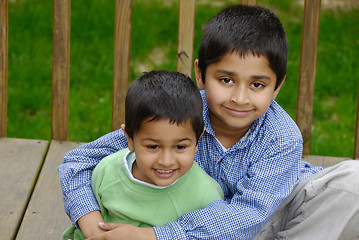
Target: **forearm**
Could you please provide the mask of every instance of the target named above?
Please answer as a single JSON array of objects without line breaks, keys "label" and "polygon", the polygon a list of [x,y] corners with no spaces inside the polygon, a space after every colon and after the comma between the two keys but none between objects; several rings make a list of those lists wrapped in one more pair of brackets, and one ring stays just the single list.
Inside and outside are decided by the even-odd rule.
[{"label": "forearm", "polygon": [[242,204],[236,203],[229,204],[224,201],[217,201],[217,203],[209,205],[209,207],[182,215],[176,222],[172,222],[160,227],[153,227],[158,240],[179,239],[183,240],[192,239],[253,239],[257,232],[264,226],[265,222],[269,219],[271,211],[274,211],[275,206],[266,209],[260,209]]},{"label": "forearm", "polygon": [[218,239],[253,239],[258,232],[269,219],[283,200],[287,197],[298,182],[299,164],[301,154],[300,142],[298,145],[294,144],[283,150],[286,153],[277,155],[273,158],[262,158],[262,161],[254,162],[251,167],[245,170],[247,174],[232,185],[228,184],[234,191],[234,195],[224,201],[215,201],[205,208],[192,212],[183,215],[175,222],[170,223],[162,227],[154,227],[157,239],[190,239],[195,238]]},{"label": "forearm", "polygon": [[86,238],[97,235],[98,234],[106,232],[107,231],[103,230],[99,227],[99,223],[102,222],[104,222],[104,220],[100,212],[101,211],[93,211],[91,212],[86,214],[79,219],[77,223],[81,230],[83,234]]},{"label": "forearm", "polygon": [[66,213],[70,216],[72,223],[78,227],[77,223],[80,218],[86,214],[91,212],[94,211],[100,211],[100,207],[96,199],[92,190],[91,185],[89,187],[87,184],[83,184],[83,185],[79,187],[79,189],[74,190],[64,197],[64,201]]},{"label": "forearm", "polygon": [[83,145],[69,152],[65,155],[63,163],[58,167],[66,213],[71,217],[74,224],[76,223],[78,219],[87,213],[100,209],[92,192],[91,183],[91,179],[92,171],[102,158],[115,152],[123,148],[127,147],[127,141],[123,134],[122,130],[117,130],[106,135],[92,142]]}]

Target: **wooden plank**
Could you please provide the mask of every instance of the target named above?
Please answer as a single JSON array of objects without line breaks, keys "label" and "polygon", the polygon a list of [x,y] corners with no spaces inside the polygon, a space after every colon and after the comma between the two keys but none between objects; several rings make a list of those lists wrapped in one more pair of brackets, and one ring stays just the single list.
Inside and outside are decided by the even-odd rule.
[{"label": "wooden plank", "polygon": [[257,0],[242,0],[241,3],[241,4],[246,5],[250,5],[254,6],[257,5]]},{"label": "wooden plank", "polygon": [[305,161],[309,163],[313,166],[321,166],[326,168],[327,167],[332,166],[336,164],[346,160],[350,160],[350,158],[336,157],[323,156],[309,155],[303,155],[303,161]]},{"label": "wooden plank", "polygon": [[8,0],[0,0],[0,137],[6,137],[7,117],[7,100],[8,68]]},{"label": "wooden plank", "polygon": [[355,159],[359,159],[359,90],[358,93],[357,108],[356,125],[354,143],[354,154],[353,158]]},{"label": "wooden plank", "polygon": [[191,77],[192,73],[193,57],[194,30],[195,12],[195,0],[180,0],[179,5],[179,15],[178,38],[177,62],[177,71],[182,73],[190,77]]},{"label": "wooden plank", "polygon": [[315,75],[317,55],[317,47],[319,27],[320,10],[321,0],[305,0],[304,7],[304,11],[302,35],[301,51],[300,68],[298,90],[296,121],[302,133],[304,142],[303,154],[310,154],[310,144],[312,123],[314,92]]},{"label": "wooden plank", "polygon": [[57,168],[62,162],[64,154],[70,150],[78,147],[82,143],[74,142],[64,142],[52,140],[51,144],[34,191],[27,209],[16,239],[40,239],[45,240],[60,239],[61,235],[65,229],[71,225],[71,223],[64,211],[60,183]]},{"label": "wooden plank", "polygon": [[125,97],[129,86],[130,78],[130,67],[131,33],[132,23],[131,25],[132,15],[132,0],[116,0],[115,23],[114,56],[114,64],[113,87],[112,127],[112,131],[113,130],[119,129],[121,125],[125,122]]},{"label": "wooden plank", "polygon": [[52,139],[61,140],[66,140],[68,136],[69,94],[69,89],[70,73],[69,69],[70,63],[70,18],[71,0],[53,0],[53,55],[52,59],[53,63],[52,78]]},{"label": "wooden plank", "polygon": [[17,230],[29,200],[36,179],[40,170],[48,145],[48,141],[5,138],[0,138],[0,161],[1,165],[0,172],[0,238],[5,240],[10,239],[14,239]]}]

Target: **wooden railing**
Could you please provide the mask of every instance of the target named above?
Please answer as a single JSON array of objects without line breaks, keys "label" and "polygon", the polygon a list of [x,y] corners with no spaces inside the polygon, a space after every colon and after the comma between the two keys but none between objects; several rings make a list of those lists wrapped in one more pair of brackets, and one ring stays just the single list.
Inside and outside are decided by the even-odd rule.
[{"label": "wooden railing", "polygon": [[0,0],[0,137],[6,137],[7,117],[7,84],[8,70],[7,72],[8,66],[8,4],[7,0]]},{"label": "wooden railing", "polygon": [[[53,0],[53,56],[52,91],[53,95],[52,102],[52,139],[61,140],[67,140],[68,136],[69,101],[69,86],[70,46],[70,24],[71,0]],[[304,154],[309,156],[310,152],[315,79],[320,12],[321,0],[305,0],[304,7],[302,41],[299,76],[296,121],[302,133],[304,141]],[[113,89],[112,124],[112,130],[118,129],[124,121],[124,98],[129,85],[130,67],[131,31],[132,0],[116,0],[115,25]],[[191,77],[193,61],[194,23],[195,13],[195,0],[181,0],[179,5],[178,47],[177,56],[177,71],[184,73]],[[0,0],[0,19],[1,23],[0,54],[0,137],[6,137],[7,101],[8,27],[8,0]],[[354,158],[359,158],[359,119],[356,124],[354,151]],[[257,0],[242,0],[242,4],[257,5]]]}]

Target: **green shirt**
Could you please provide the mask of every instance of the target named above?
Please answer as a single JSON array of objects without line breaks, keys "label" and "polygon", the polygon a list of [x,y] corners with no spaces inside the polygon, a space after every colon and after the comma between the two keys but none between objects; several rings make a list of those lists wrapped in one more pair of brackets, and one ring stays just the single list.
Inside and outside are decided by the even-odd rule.
[{"label": "green shirt", "polygon": [[[127,149],[123,149],[103,159],[95,168],[92,175],[92,187],[97,200],[100,206],[105,222],[125,222],[136,226],[143,227],[162,226],[169,222],[177,221],[178,217],[188,212],[203,208],[213,201],[223,199],[223,193],[221,188],[217,182],[208,175],[194,162],[190,170],[183,176],[170,186],[162,187],[143,182],[133,178],[131,171],[132,165],[135,160],[135,154]],[[80,231],[73,226],[71,231],[69,228],[65,233],[63,239],[67,239],[71,236],[80,235],[72,239],[84,239]]]}]

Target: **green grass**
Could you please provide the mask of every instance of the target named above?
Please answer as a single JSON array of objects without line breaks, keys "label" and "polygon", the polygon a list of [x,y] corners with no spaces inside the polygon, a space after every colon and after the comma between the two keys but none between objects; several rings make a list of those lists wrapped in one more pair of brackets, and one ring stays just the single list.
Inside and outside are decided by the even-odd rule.
[{"label": "green grass", "polygon": [[[312,139],[312,154],[352,157],[353,151],[353,134],[355,126],[359,72],[357,60],[359,56],[359,9],[327,9],[323,7],[321,12],[315,92],[315,100]],[[52,1],[44,0],[14,0],[9,2],[9,49],[8,137],[43,139],[51,139],[51,100],[52,36]],[[114,13],[115,1],[91,1],[78,0],[72,1],[71,24],[70,110],[69,139],[79,141],[91,141],[110,131],[111,125],[113,55]],[[165,1],[157,0],[133,0],[133,24],[131,54],[131,80],[144,70],[159,69],[176,70],[176,61],[178,12],[177,0]],[[286,81],[277,99],[295,120],[302,20],[303,10],[295,1],[279,0],[275,1],[259,0],[258,3],[269,8],[279,16],[286,30],[290,44],[287,77]],[[196,57],[202,33],[201,25],[206,22],[225,6],[239,1],[219,1],[197,0],[194,51]]]}]

